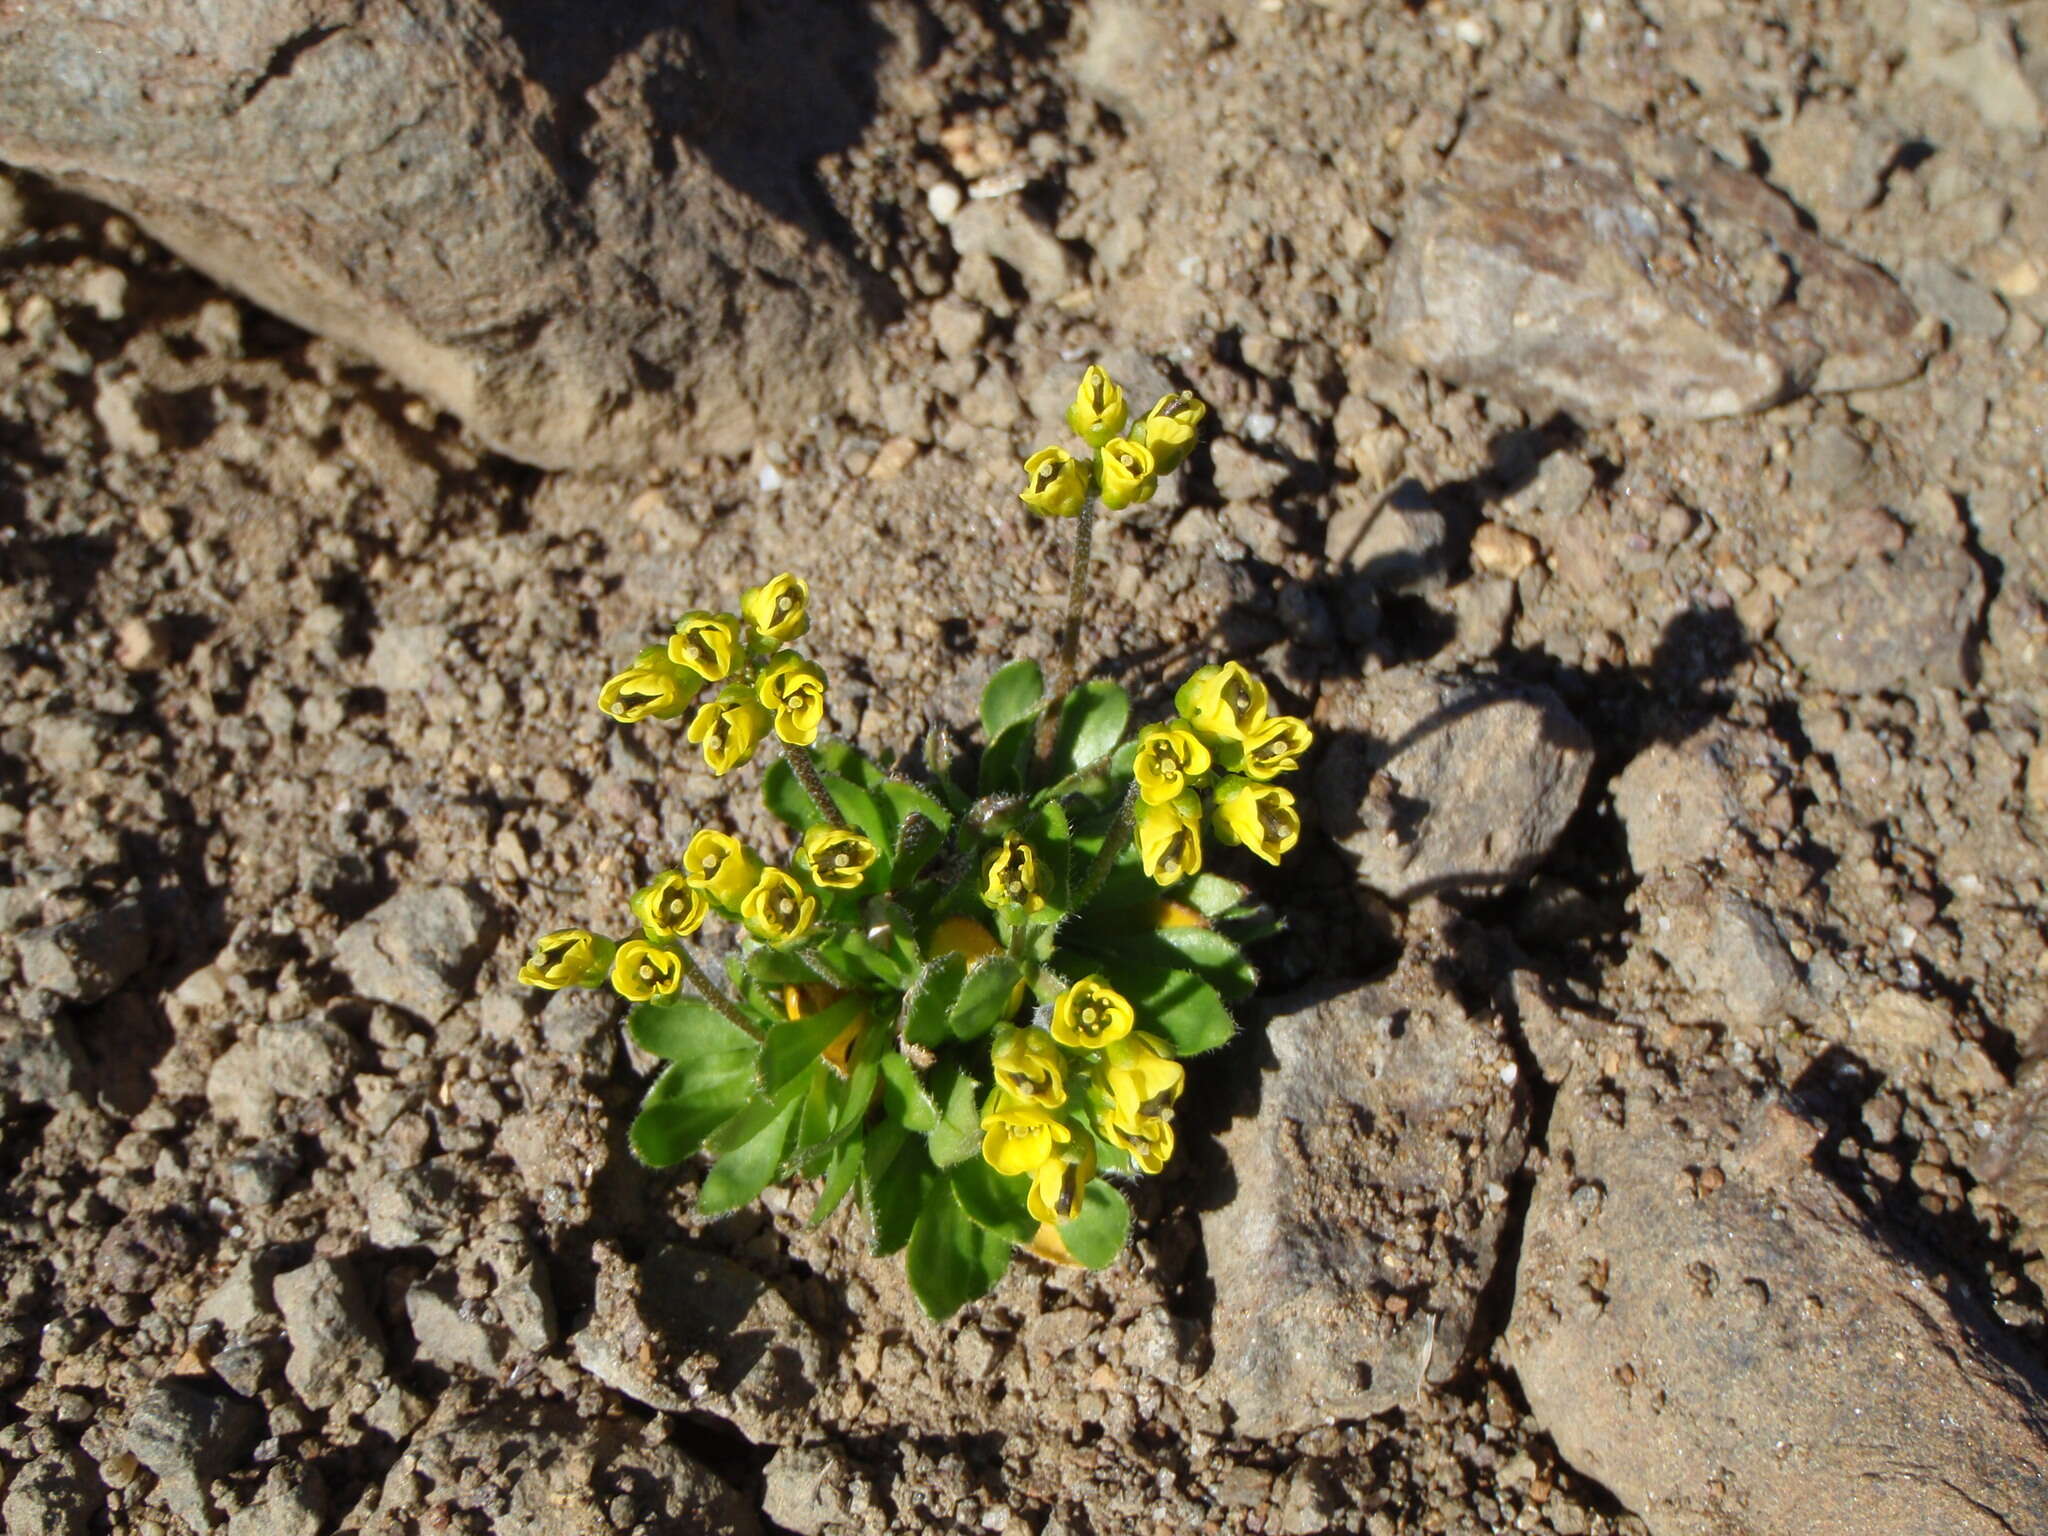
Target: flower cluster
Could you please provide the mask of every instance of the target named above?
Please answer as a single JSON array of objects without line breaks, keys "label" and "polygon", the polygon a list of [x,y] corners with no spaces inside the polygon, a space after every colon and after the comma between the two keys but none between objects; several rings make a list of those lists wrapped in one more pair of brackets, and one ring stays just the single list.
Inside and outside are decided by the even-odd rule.
[{"label": "flower cluster", "polygon": [[600,987],[608,980],[621,996],[634,1003],[675,997],[693,966],[681,942],[697,933],[713,909],[740,922],[754,940],[776,947],[802,944],[817,927],[821,901],[859,889],[880,854],[875,844],[857,832],[820,825],[807,830],[793,860],[796,872],[765,864],[758,854],[734,837],[716,829],[701,829],[690,839],[678,868],[663,869],[631,898],[630,910],[641,926],[639,935],[619,942],[575,928],[542,935],[519,974],[520,982],[551,991],[571,986]]},{"label": "flower cluster", "polygon": [[[737,613],[696,610],[681,616],[665,644],[641,651],[628,668],[607,680],[599,694],[600,709],[622,723],[677,718],[696,706],[687,728],[687,740],[701,749],[707,766],[718,776],[747,763],[770,733],[787,745],[807,748],[815,742],[824,717],[825,679],[821,669],[788,645],[809,630],[808,585],[800,578],[787,572],[744,593]],[[718,684],[715,695],[699,704],[701,694]]]},{"label": "flower cluster", "polygon": [[1207,406],[1189,390],[1166,394],[1143,416],[1132,423],[1123,391],[1100,366],[1089,366],[1066,413],[1067,422],[1094,452],[1087,463],[1055,445],[1044,448],[1024,462],[1026,484],[1019,497],[1034,511],[1049,517],[1077,516],[1095,496],[1112,512],[1151,499],[1160,477],[1177,469],[1194,448]]},{"label": "flower cluster", "polygon": [[983,1158],[999,1175],[1028,1177],[1027,1210],[1039,1222],[1055,1227],[1076,1217],[1098,1168],[1099,1143],[1115,1149],[1139,1172],[1158,1173],[1174,1150],[1173,1109],[1184,1087],[1184,1072],[1165,1039],[1136,1029],[1133,1005],[1101,976],[1088,976],[1068,986],[1051,1006],[1048,1026],[1002,1027],[994,1037],[991,1053],[993,1084],[984,1102],[981,1117]]},{"label": "flower cluster", "polygon": [[1202,867],[1203,790],[1208,791],[1208,826],[1225,846],[1241,846],[1274,866],[1299,840],[1300,822],[1292,792],[1270,781],[1297,768],[1314,739],[1308,724],[1296,716],[1269,715],[1267,687],[1236,661],[1200,668],[1175,692],[1176,718],[1148,726],[1138,734],[1132,773],[1142,805],[1135,832],[1145,872],[1163,887],[1199,873]]}]

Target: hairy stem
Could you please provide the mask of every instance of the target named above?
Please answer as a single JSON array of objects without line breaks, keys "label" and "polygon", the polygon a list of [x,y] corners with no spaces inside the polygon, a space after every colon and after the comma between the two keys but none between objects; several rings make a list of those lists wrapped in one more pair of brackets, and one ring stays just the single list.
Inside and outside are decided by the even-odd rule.
[{"label": "hairy stem", "polygon": [[848,825],[829,795],[817,771],[813,757],[809,748],[783,741],[782,746],[785,757],[803,788],[829,824],[838,830],[846,830]]},{"label": "hairy stem", "polygon": [[1139,794],[1138,787],[1134,779],[1127,789],[1114,820],[1105,835],[1104,840],[1083,881],[1073,903],[1074,910],[1082,909],[1101,888],[1132,835]]},{"label": "hairy stem", "polygon": [[1073,540],[1067,606],[1061,629],[1048,707],[1040,721],[1035,739],[1036,757],[1041,773],[1049,763],[1057,731],[1061,705],[1074,684],[1080,634],[1090,573],[1092,537],[1095,515],[1095,499],[1090,495],[1079,512]]},{"label": "hairy stem", "polygon": [[697,991],[726,1019],[757,1043],[765,1039],[764,1032],[745,1013],[734,999],[718,986],[687,951],[679,948],[676,952],[680,958],[685,974]]}]

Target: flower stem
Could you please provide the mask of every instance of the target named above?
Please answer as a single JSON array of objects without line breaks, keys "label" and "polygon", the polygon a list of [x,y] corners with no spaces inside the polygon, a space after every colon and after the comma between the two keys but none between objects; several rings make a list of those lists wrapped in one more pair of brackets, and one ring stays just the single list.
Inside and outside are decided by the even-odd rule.
[{"label": "flower stem", "polygon": [[685,974],[695,988],[722,1016],[757,1043],[765,1039],[764,1032],[745,1013],[734,999],[715,983],[687,951],[679,948],[676,952],[680,958]]},{"label": "flower stem", "polygon": [[1060,709],[1075,680],[1080,635],[1090,572],[1092,537],[1095,515],[1095,499],[1091,494],[1078,513],[1072,548],[1068,597],[1060,634],[1052,687],[1046,711],[1041,718],[1035,740],[1035,757],[1041,774],[1049,763],[1057,732]]},{"label": "flower stem", "polygon": [[847,830],[847,824],[826,789],[818,773],[810,748],[782,741],[782,750],[799,782],[829,824],[836,829]]},{"label": "flower stem", "polygon": [[1087,873],[1073,902],[1074,909],[1078,911],[1098,893],[1132,835],[1139,793],[1137,784],[1134,779],[1129,786],[1100,848]]}]

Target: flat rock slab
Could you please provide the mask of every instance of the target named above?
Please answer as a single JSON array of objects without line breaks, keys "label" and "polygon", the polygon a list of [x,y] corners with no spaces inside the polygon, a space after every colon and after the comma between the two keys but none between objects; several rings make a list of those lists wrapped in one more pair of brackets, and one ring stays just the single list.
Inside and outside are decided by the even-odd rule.
[{"label": "flat rock slab", "polygon": [[1301,1431],[1332,1418],[1365,1417],[1414,1401],[1424,1388],[1454,1377],[1469,1353],[1477,1303],[1495,1268],[1509,1185],[1524,1158],[1528,1109],[1515,1061],[1497,1020],[1471,1016],[1433,979],[1427,959],[1420,957],[1384,982],[1284,1001],[1266,1031],[1275,1064],[1260,1079],[1257,1113],[1235,1122],[1221,1139],[1236,1186],[1231,1203],[1202,1217],[1215,1298],[1209,1383],[1230,1403],[1240,1432],[1260,1438]]},{"label": "flat rock slab", "polygon": [[703,1412],[728,1420],[754,1443],[780,1443],[807,1437],[807,1404],[831,1370],[815,1333],[774,1287],[729,1259],[680,1243],[654,1249],[635,1264],[610,1245],[599,1243],[596,1299],[588,1323],[569,1341],[576,1361],[596,1378],[629,1397],[664,1412]]},{"label": "flat rock slab", "polygon": [[[699,453],[743,454],[778,422],[841,405],[877,323],[863,283],[826,240],[805,179],[810,163],[857,137],[880,33],[855,7],[789,6],[755,33],[754,7],[685,7],[665,26],[625,0],[567,11],[537,3],[476,6],[461,0],[219,0],[141,0],[82,16],[58,6],[11,6],[0,12],[0,158],[124,209],[192,264],[301,326],[354,347],[457,415],[500,452],[546,467],[635,469]],[[801,49],[774,44],[789,27],[801,30]]]},{"label": "flat rock slab", "polygon": [[1758,177],[1726,164],[1696,140],[1657,132],[1592,105],[1542,93],[1493,102],[1476,114],[1447,163],[1445,179],[1417,190],[1393,253],[1381,339],[1395,354],[1457,383],[1506,395],[1537,411],[1560,409],[1590,422],[1637,414],[1670,419],[1705,419],[1762,410],[1801,392],[1873,388],[1913,377],[1928,355],[1917,312],[1892,279],[1802,227],[1797,209]]},{"label": "flat rock slab", "polygon": [[1789,657],[1820,686],[1849,693],[1938,687],[1963,690],[1976,681],[1975,634],[1986,599],[1986,580],[1975,559],[1960,541],[1916,533],[1896,549],[1871,551],[1834,574],[1802,584],[1785,599],[1774,636]]},{"label": "flat rock slab", "polygon": [[1811,1161],[1821,1131],[1782,1100],[1719,1076],[1685,1091],[1594,1069],[1583,1056],[1568,1070],[1552,1111],[1549,1152],[1527,1218],[1508,1345],[1530,1405],[1569,1463],[1605,1484],[1659,1536],[2006,1536],[2048,1529],[2048,1380],[2012,1348],[1996,1325],[1944,1297],[1933,1276],[1907,1259]]},{"label": "flat rock slab", "polygon": [[1449,891],[1489,891],[1529,872],[1551,851],[1579,805],[1594,762],[1590,738],[1553,692],[1478,675],[1463,676],[1401,669],[1326,687],[1316,715],[1330,742],[1315,781],[1324,826],[1355,863],[1360,881],[1395,901]]}]

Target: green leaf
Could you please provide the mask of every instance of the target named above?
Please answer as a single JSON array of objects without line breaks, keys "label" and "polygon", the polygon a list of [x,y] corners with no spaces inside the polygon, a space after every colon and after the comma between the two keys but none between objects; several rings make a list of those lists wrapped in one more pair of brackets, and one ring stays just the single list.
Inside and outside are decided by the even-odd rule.
[{"label": "green leaf", "polygon": [[743,1049],[721,1052],[670,1065],[655,1079],[628,1133],[635,1156],[651,1167],[670,1167],[696,1152],[711,1132],[733,1118],[754,1094],[755,1049],[750,1044]]},{"label": "green leaf", "polygon": [[1036,717],[1044,693],[1044,683],[1038,663],[1030,659],[1021,659],[1010,663],[996,672],[984,689],[980,703],[980,716],[986,741],[993,745],[1011,726]]},{"label": "green leaf", "polygon": [[835,1131],[857,1129],[872,1104],[879,1085],[880,1059],[890,1045],[891,1033],[887,1028],[869,1028],[863,1032],[856,1043],[849,1062],[847,1093]]},{"label": "green leaf", "polygon": [[1247,894],[1246,886],[1212,873],[1202,873],[1187,882],[1175,893],[1177,898],[1211,919],[1219,918],[1243,902]]},{"label": "green leaf", "polygon": [[670,1061],[686,1062],[706,1055],[752,1047],[748,1037],[707,1002],[691,997],[660,1004],[648,1002],[635,1006],[629,1015],[628,1030],[635,1043],[651,1054]]},{"label": "green leaf", "polygon": [[761,792],[763,800],[770,812],[799,835],[822,820],[821,813],[800,784],[786,759],[779,758],[768,766],[762,777]]},{"label": "green leaf", "polygon": [[895,954],[874,944],[858,929],[850,929],[839,939],[839,946],[850,962],[866,972],[869,977],[891,990],[901,990],[906,978],[904,967]]},{"label": "green leaf", "polygon": [[749,1137],[730,1146],[718,1159],[699,1188],[696,1204],[701,1215],[716,1215],[731,1211],[755,1199],[775,1177],[782,1164],[802,1103],[802,1095],[792,1095],[772,1117]]},{"label": "green leaf", "polygon": [[968,1074],[949,1064],[933,1074],[932,1093],[940,1107],[938,1122],[928,1137],[930,1160],[941,1168],[953,1166],[979,1154],[982,1141],[980,1122],[981,1085]]},{"label": "green leaf", "polygon": [[906,1256],[906,1272],[915,1295],[930,1317],[942,1321],[966,1303],[990,1292],[1008,1267],[1014,1244],[1009,1240],[971,1221],[945,1182],[930,1187],[917,1218]]},{"label": "green leaf", "polygon": [[817,1228],[830,1216],[857,1182],[864,1156],[864,1141],[856,1136],[843,1142],[835,1149],[814,1209],[807,1223],[808,1228]]},{"label": "green leaf", "polygon": [[840,777],[872,793],[877,792],[885,777],[882,769],[850,743],[838,738],[824,738],[813,747],[815,759],[823,774]]},{"label": "green leaf", "polygon": [[1188,971],[1141,964],[1124,964],[1113,960],[1107,963],[1110,982],[1130,1000],[1143,1029],[1167,1038],[1177,1056],[1186,1057],[1213,1049],[1227,1042],[1235,1032],[1234,1020],[1215,988]]},{"label": "green leaf", "polygon": [[918,974],[906,995],[903,1010],[902,1036],[911,1043],[933,1048],[951,1039],[949,1020],[966,972],[965,958],[957,953],[950,953],[927,962]]},{"label": "green leaf", "polygon": [[1256,973],[1234,941],[1213,930],[1190,926],[1164,927],[1118,926],[1111,930],[1106,920],[1093,926],[1093,932],[1072,935],[1070,965],[1077,965],[1081,971],[1102,970],[1114,979],[1126,973],[1159,970],[1191,971],[1229,1001],[1240,1001],[1256,989]]},{"label": "green leaf", "polygon": [[932,822],[941,835],[949,830],[952,822],[951,813],[935,798],[919,786],[900,779],[890,779],[883,783],[880,793],[891,814],[893,827],[898,828],[913,815],[921,815]]},{"label": "green leaf", "polygon": [[898,1052],[891,1051],[880,1057],[881,1092],[887,1116],[910,1132],[923,1133],[931,1131],[938,1123],[938,1110],[918,1076],[915,1067]]},{"label": "green leaf", "polygon": [[1226,935],[1213,930],[1190,925],[1165,927],[1155,930],[1149,938],[1177,953],[1184,963],[1198,972],[1229,1000],[1238,1001],[1251,995],[1257,984],[1257,975],[1240,946]]},{"label": "green leaf", "polygon": [[885,1119],[867,1133],[861,1178],[863,1201],[873,1229],[871,1249],[878,1256],[898,1251],[908,1240],[923,1205],[926,1189],[936,1177],[922,1138],[906,1134],[901,1127]]},{"label": "green leaf", "polygon": [[950,1014],[949,1028],[953,1037],[963,1041],[976,1039],[992,1030],[1004,1018],[1011,994],[1022,977],[1021,967],[1005,953],[987,955],[974,963],[967,971]]},{"label": "green leaf", "polygon": [[756,980],[771,987],[817,982],[824,979],[796,953],[763,946],[754,949],[745,957],[745,971]]},{"label": "green leaf", "polygon": [[1127,692],[1114,682],[1098,680],[1081,683],[1069,693],[1062,708],[1054,758],[1056,773],[1069,775],[1094,764],[1115,750],[1129,719],[1130,704]]},{"label": "green leaf", "polygon": [[955,1164],[947,1175],[963,1211],[976,1223],[1016,1243],[1028,1243],[1036,1234],[1040,1223],[1029,1212],[1026,1201],[1031,1181],[1028,1175],[1007,1176],[997,1172],[982,1158],[977,1157]]},{"label": "green leaf", "polygon": [[1103,1269],[1112,1264],[1122,1250],[1128,1235],[1130,1220],[1129,1206],[1123,1196],[1105,1180],[1099,1178],[1090,1182],[1085,1191],[1081,1210],[1073,1219],[1058,1226],[1059,1236],[1073,1257],[1090,1269]]},{"label": "green leaf", "polygon": [[870,872],[871,889],[887,888],[888,882],[888,864],[893,852],[892,830],[881,806],[874,795],[861,786],[837,775],[823,775],[822,780],[827,793],[851,828],[867,838],[879,850],[878,871]]},{"label": "green leaf", "polygon": [[815,1014],[777,1024],[769,1030],[761,1054],[762,1081],[767,1092],[775,1093],[807,1067],[818,1061],[824,1048],[837,1038],[868,1004],[865,994],[853,993],[839,999]]},{"label": "green leaf", "polygon": [[1010,726],[992,740],[982,757],[978,782],[979,794],[985,797],[993,794],[1018,793],[1023,790],[1034,744],[1035,722],[1027,718]]}]

